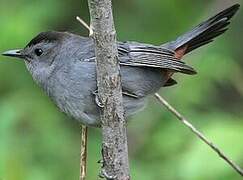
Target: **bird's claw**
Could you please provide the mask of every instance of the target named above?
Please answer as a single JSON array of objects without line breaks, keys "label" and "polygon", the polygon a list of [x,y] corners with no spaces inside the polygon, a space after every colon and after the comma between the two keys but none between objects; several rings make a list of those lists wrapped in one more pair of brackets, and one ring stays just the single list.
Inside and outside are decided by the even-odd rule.
[{"label": "bird's claw", "polygon": [[98,95],[98,90],[96,90],[92,92],[95,96],[95,101],[97,105],[101,108],[105,107],[104,106],[104,105],[100,99]]},{"label": "bird's claw", "polygon": [[117,178],[114,176],[108,175],[106,171],[105,171],[103,168],[99,174],[99,177],[102,178],[106,178],[108,180],[113,180]]},{"label": "bird's claw", "polygon": [[102,165],[103,168],[104,161],[105,160],[101,159],[97,161],[97,163]]}]

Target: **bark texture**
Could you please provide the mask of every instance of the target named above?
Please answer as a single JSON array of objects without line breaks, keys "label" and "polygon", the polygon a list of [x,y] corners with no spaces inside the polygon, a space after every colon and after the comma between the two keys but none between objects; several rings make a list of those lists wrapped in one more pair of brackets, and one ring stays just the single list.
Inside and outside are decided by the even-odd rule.
[{"label": "bark texture", "polygon": [[130,179],[129,170],[128,153],[126,129],[126,123],[124,117],[124,112],[122,100],[122,94],[120,70],[118,59],[118,53],[116,41],[116,32],[114,26],[112,11],[112,5],[111,0],[88,0],[91,19],[91,27],[93,30],[93,37],[95,41],[95,48],[97,68],[97,80],[99,105],[101,109],[102,135],[103,135],[102,148],[103,164],[102,171],[102,175],[107,179],[122,180],[126,180]]}]

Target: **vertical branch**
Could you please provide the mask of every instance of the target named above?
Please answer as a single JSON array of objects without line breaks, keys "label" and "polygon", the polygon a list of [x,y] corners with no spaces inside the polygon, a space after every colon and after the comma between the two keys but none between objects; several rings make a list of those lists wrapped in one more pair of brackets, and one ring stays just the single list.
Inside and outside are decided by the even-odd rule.
[{"label": "vertical branch", "polygon": [[124,117],[124,112],[122,98],[122,94],[120,70],[118,59],[118,53],[116,39],[116,32],[114,27],[112,11],[112,5],[111,0],[88,0],[91,19],[91,26],[93,29],[93,35],[95,46],[95,50],[97,69],[98,98],[101,111],[101,118],[102,134],[103,138],[102,143],[102,151],[103,161],[102,174],[106,179],[125,180],[130,179],[129,171],[128,154],[126,127],[126,123]]},{"label": "vertical branch", "polygon": [[88,130],[87,126],[83,125],[80,125],[81,131],[80,133],[81,135],[80,153],[80,178],[78,179],[83,180],[87,179],[86,178],[87,166],[87,140]]}]

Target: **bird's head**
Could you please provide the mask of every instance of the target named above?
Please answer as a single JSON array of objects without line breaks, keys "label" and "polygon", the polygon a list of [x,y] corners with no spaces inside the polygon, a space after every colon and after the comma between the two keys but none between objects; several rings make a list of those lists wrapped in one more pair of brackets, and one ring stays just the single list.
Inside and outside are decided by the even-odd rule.
[{"label": "bird's head", "polygon": [[61,59],[60,51],[61,51],[63,43],[67,40],[70,35],[69,33],[52,31],[48,31],[50,32],[43,32],[39,34],[30,41],[23,49],[11,50],[2,53],[2,55],[12,57],[16,57],[24,61],[27,67],[27,68],[30,72],[35,80],[39,83],[42,83],[39,81],[43,81],[50,76],[53,71],[58,65],[58,64]]}]

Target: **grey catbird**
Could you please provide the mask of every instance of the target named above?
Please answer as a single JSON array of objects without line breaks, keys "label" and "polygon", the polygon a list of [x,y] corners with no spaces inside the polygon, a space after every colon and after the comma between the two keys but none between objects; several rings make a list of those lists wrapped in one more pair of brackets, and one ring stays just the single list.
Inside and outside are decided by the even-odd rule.
[{"label": "grey catbird", "polygon": [[[78,120],[82,123],[91,126],[99,126],[99,108],[96,103],[96,89],[97,91],[94,43],[92,38],[79,36],[71,33],[63,32],[50,31],[41,33],[31,40],[24,49],[4,52],[2,55],[16,57],[23,59],[27,67],[33,78],[38,84],[63,112]],[[117,42],[119,60],[121,67],[121,71],[123,95],[123,99],[126,117],[143,108],[146,97],[154,93],[164,86],[170,86],[176,84],[176,81],[171,78],[172,74],[176,72],[187,74],[196,74],[195,70],[181,61],[180,60],[184,55],[197,48],[213,41],[213,39],[226,31],[229,21],[239,8],[239,4],[236,4],[197,26],[191,31],[179,37],[174,41],[158,46],[135,42]]]}]

